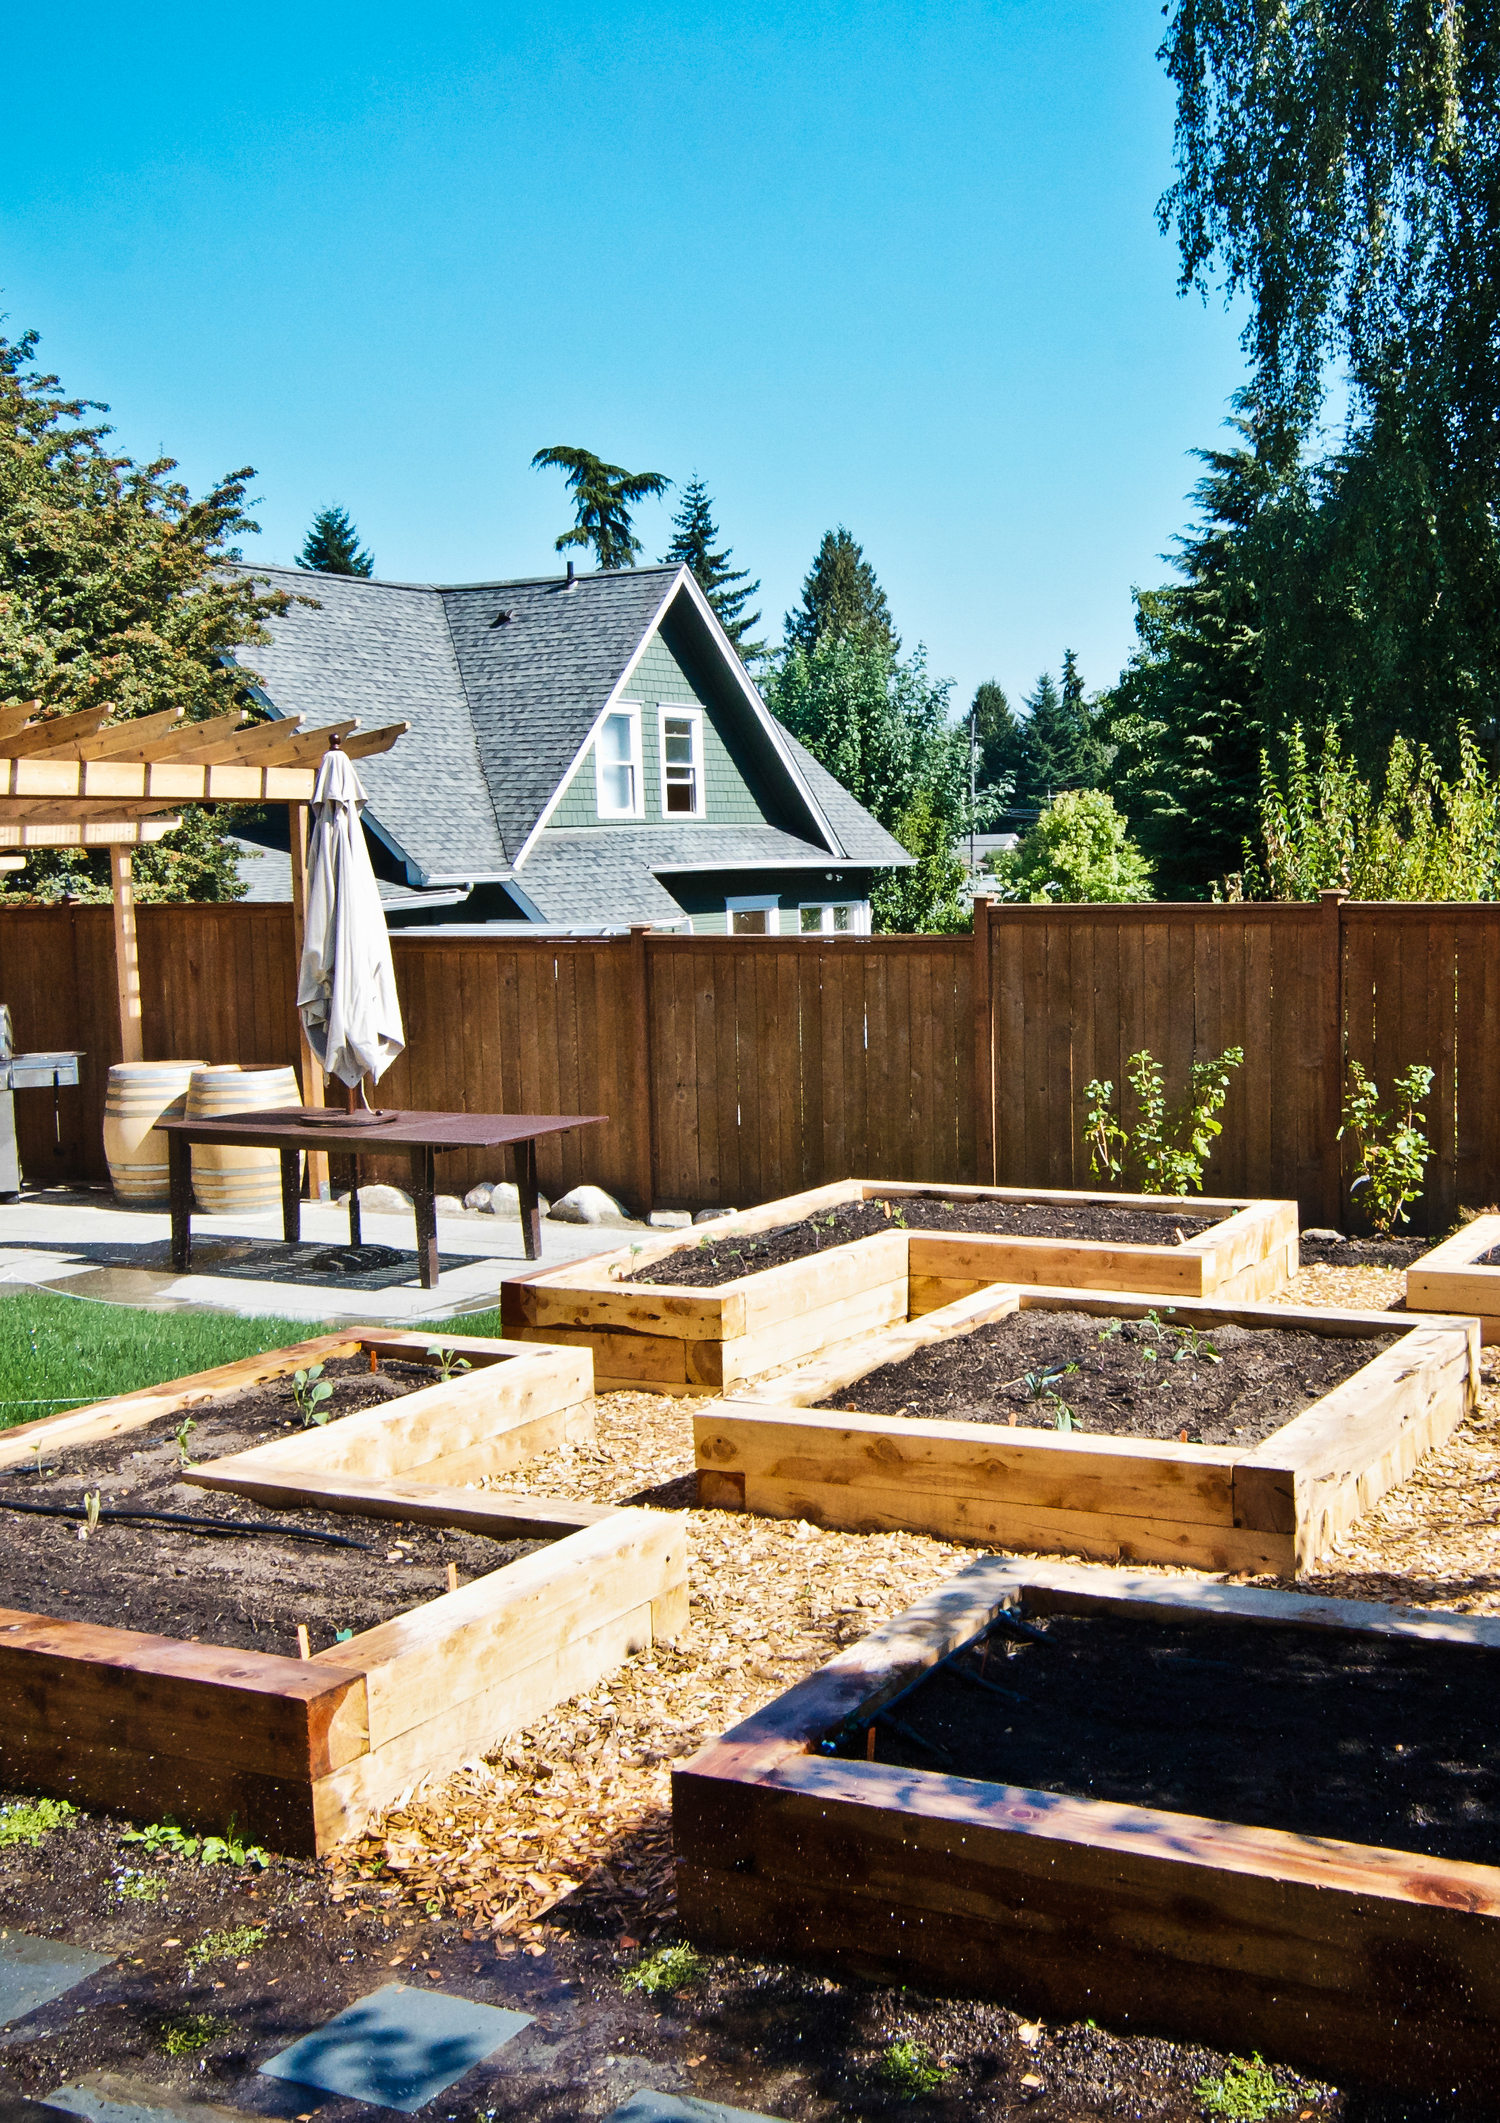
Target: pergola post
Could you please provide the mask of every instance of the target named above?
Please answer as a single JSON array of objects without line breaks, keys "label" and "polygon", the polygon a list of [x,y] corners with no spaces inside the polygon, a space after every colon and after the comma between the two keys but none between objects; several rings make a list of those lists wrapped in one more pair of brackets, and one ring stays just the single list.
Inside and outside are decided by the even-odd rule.
[{"label": "pergola post", "polygon": [[110,845],[115,967],[122,1059],[126,1064],[144,1060],[141,992],[131,852],[128,846]]},{"label": "pergola post", "polygon": [[[294,975],[294,1005],[304,944],[306,908],[309,805],[295,804],[288,806],[290,834]],[[325,1078],[312,1049],[298,1012],[303,1101],[307,1106],[322,1107],[325,1103]],[[329,1161],[325,1153],[307,1152],[308,1198],[315,1201],[329,1197]]]}]

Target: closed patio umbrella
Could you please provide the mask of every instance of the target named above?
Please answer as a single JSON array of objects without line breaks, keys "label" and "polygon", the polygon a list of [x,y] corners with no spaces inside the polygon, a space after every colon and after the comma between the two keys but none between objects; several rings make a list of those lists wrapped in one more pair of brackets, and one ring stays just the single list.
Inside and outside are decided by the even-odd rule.
[{"label": "closed patio umbrella", "polygon": [[352,762],[342,750],[331,748],[322,761],[314,791],[312,826],[309,841],[304,941],[296,998],[311,1049],[327,1074],[353,1089],[367,1072],[377,1082],[405,1045],[386,923],[359,818],[367,799]]}]

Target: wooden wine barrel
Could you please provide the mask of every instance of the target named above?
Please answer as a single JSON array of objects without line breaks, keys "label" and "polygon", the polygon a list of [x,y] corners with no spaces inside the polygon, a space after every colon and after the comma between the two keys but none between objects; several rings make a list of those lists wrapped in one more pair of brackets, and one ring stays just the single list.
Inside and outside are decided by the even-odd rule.
[{"label": "wooden wine barrel", "polygon": [[[255,1214],[280,1207],[281,1200],[280,1162],[277,1150],[195,1144],[191,1151],[193,1189],[198,1209],[209,1214]],[[195,1070],[188,1087],[186,1107],[187,1118],[210,1120],[249,1111],[296,1106],[301,1102],[296,1072],[292,1067],[247,1069],[237,1064]]]},{"label": "wooden wine barrel", "polygon": [[180,1117],[184,1112],[190,1078],[205,1065],[197,1059],[113,1065],[109,1070],[103,1129],[104,1148],[114,1194],[121,1203],[143,1208],[166,1205],[169,1199],[168,1141],[156,1124],[163,1116]]}]

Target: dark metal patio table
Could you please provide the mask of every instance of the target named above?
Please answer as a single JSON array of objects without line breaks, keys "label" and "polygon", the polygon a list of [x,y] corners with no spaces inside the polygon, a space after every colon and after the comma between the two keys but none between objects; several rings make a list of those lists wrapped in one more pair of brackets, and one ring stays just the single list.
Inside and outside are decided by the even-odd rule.
[{"label": "dark metal patio table", "polygon": [[435,1156],[444,1151],[506,1147],[513,1150],[525,1257],[536,1261],[541,1253],[536,1153],[538,1139],[605,1122],[608,1116],[450,1113],[400,1110],[350,1116],[335,1108],[287,1108],[237,1114],[214,1120],[164,1118],[157,1124],[168,1137],[173,1269],[184,1273],[190,1268],[192,1194],[190,1152],[192,1144],[275,1149],[280,1153],[284,1239],[291,1244],[301,1240],[300,1152],[323,1152],[349,1181],[350,1246],[360,1245],[359,1164],[361,1156],[408,1151],[420,1285],[432,1289],[439,1279],[435,1203]]}]

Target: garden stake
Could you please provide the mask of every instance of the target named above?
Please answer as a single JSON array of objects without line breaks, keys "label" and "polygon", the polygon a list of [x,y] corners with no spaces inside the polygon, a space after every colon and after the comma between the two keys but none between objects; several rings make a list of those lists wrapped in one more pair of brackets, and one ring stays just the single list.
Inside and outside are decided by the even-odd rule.
[{"label": "garden stake", "polygon": [[299,1651],[299,1655],[302,1660],[308,1660],[311,1656],[309,1634],[306,1623],[298,1623],[296,1629]]},{"label": "garden stake", "polygon": [[450,1561],[447,1566],[447,1586],[450,1593],[458,1591],[458,1576],[456,1564]]}]

